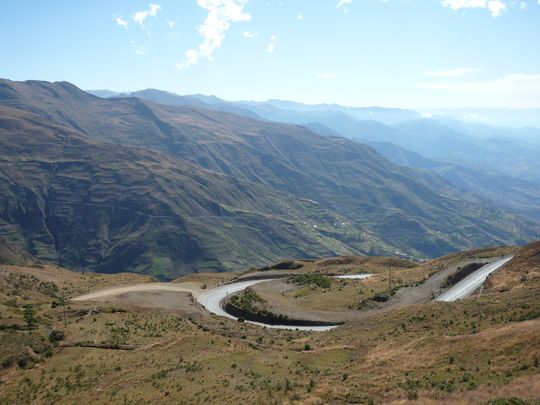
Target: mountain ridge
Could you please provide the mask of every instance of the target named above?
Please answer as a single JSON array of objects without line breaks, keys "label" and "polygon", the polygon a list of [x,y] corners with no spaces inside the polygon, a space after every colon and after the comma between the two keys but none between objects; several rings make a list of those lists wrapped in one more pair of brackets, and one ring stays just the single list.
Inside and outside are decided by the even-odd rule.
[{"label": "mountain ridge", "polygon": [[[464,194],[436,175],[395,166],[369,147],[347,139],[318,136],[304,127],[259,120],[204,108],[155,104],[134,97],[103,99],[85,93],[67,83],[19,82],[1,81],[0,104],[18,111],[31,111],[37,126],[58,125],[70,128],[62,142],[82,139],[117,165],[103,167],[103,163],[94,159],[89,166],[98,180],[103,176],[110,188],[122,183],[119,177],[130,160],[116,162],[107,149],[118,150],[121,156],[149,156],[135,159],[139,166],[129,171],[135,190],[149,190],[156,197],[143,196],[129,187],[119,194],[123,198],[141,198],[164,222],[159,224],[142,222],[147,235],[115,229],[111,216],[97,209],[92,214],[107,219],[87,237],[99,246],[107,246],[107,230],[112,225],[122,247],[136,250],[136,264],[122,265],[134,271],[147,272],[158,271],[151,258],[158,239],[165,247],[153,256],[169,264],[161,270],[164,276],[200,269],[239,269],[251,262],[263,264],[283,256],[307,257],[349,253],[378,254],[396,251],[416,257],[432,256],[469,246],[510,243],[523,243],[538,233],[539,225],[534,222],[529,223],[507,211],[485,205],[484,201]],[[174,220],[189,217],[185,209],[174,204],[176,200],[188,202],[192,196],[210,211],[221,215],[229,210],[237,214],[245,209],[232,197],[244,189],[250,190],[252,212],[283,213],[294,217],[290,225],[261,221],[243,228],[220,225],[201,219],[193,227],[172,227],[205,248],[205,253],[188,263],[170,251],[186,249],[180,245],[168,246],[165,238],[155,228],[167,229]],[[91,189],[93,179],[84,179],[89,189],[81,190],[54,171],[57,166],[42,162],[34,174],[38,177],[52,177],[80,197],[91,190],[102,200],[107,190]],[[76,247],[65,248],[67,227],[63,225],[57,229],[63,241],[45,257],[56,261],[55,251],[64,262],[76,267],[78,249],[84,253],[85,241],[81,238]],[[176,165],[189,168],[190,177],[184,177],[185,189],[181,191],[181,183],[175,182],[172,169]],[[6,162],[22,152],[8,141],[1,151]],[[173,188],[162,186],[158,192],[146,173],[163,176]],[[21,133],[29,139],[28,153],[40,153],[31,142],[39,129]],[[17,228],[17,222],[4,207],[1,218]],[[13,183],[17,167],[14,163],[12,172],[4,176],[4,185]],[[141,219],[136,216],[124,216],[128,228]],[[98,271],[116,271],[114,264],[107,264]],[[108,257],[104,248],[92,257]],[[30,204],[29,200],[17,195],[19,204]],[[174,267],[174,256],[186,265]],[[5,112],[2,125],[9,121],[10,113]],[[211,191],[215,189],[223,191],[216,198]],[[4,131],[4,142],[10,135]],[[176,207],[169,216],[169,207]],[[45,210],[38,211],[45,219]],[[240,245],[246,244],[244,254]],[[219,173],[228,177],[216,178]]]}]

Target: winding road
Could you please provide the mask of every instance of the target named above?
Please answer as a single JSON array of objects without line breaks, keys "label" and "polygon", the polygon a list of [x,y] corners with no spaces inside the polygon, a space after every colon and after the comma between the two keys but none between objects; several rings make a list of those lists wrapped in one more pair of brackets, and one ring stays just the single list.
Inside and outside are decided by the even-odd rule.
[{"label": "winding road", "polygon": [[[74,301],[98,300],[104,298],[132,292],[165,291],[174,291],[191,293],[196,300],[208,311],[213,314],[235,320],[239,319],[231,315],[223,309],[221,303],[229,294],[233,294],[244,290],[249,287],[256,284],[268,281],[275,281],[275,277],[274,278],[261,279],[242,281],[222,285],[206,291],[201,290],[196,283],[148,283],[129,286],[117,287],[107,289],[83,295],[72,299]],[[249,321],[244,322],[269,328],[278,329],[313,331],[327,331],[336,328],[337,325],[302,326],[286,325],[274,325]],[[352,275],[333,276],[336,278],[343,279],[364,279],[370,277],[372,274],[358,274]]]},{"label": "winding road", "polygon": [[[237,320],[238,318],[231,315],[222,308],[221,303],[229,294],[233,294],[241,291],[253,285],[268,281],[275,281],[275,279],[260,279],[256,280],[242,281],[216,287],[202,294],[198,299],[199,303],[210,312],[219,316],[226,317],[230,319]],[[275,325],[249,321],[246,320],[245,322],[269,328],[280,329],[314,331],[327,331],[336,328],[338,325],[308,326],[280,325]]]},{"label": "winding road", "polygon": [[483,285],[489,275],[497,270],[513,258],[513,256],[508,256],[494,262],[487,264],[468,276],[436,298],[434,299],[435,301],[450,302],[460,299],[466,298]]},{"label": "winding road", "polygon": [[[99,299],[131,292],[158,291],[166,291],[189,292],[209,313],[235,320],[239,319],[226,312],[222,306],[222,302],[228,295],[237,293],[249,287],[259,283],[276,280],[274,278],[259,279],[242,281],[221,285],[206,291],[200,289],[199,284],[194,282],[178,283],[149,283],[111,288],[87,294],[74,298],[73,301],[99,300]],[[488,276],[512,259],[512,256],[507,256],[482,267],[437,297],[434,301],[450,302],[467,297],[484,284]],[[313,331],[326,331],[336,328],[338,325],[299,326],[291,325],[274,325],[249,321],[244,322],[269,328],[278,329]],[[334,275],[333,277],[339,279],[366,279],[372,274]]]}]

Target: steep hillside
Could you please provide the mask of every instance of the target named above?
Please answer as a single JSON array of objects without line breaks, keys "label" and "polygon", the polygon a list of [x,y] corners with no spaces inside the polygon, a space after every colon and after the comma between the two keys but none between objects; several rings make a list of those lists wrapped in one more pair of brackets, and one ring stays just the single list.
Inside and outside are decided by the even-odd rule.
[{"label": "steep hillside", "polygon": [[536,157],[538,146],[538,130],[534,128],[510,129],[462,122],[438,115],[432,119],[422,119],[412,111],[376,108],[349,108],[336,105],[307,105],[291,102],[272,100],[265,103],[246,102],[232,103],[213,97],[193,96],[181,96],[157,90],[145,90],[131,94],[143,99],[171,105],[191,105],[232,112],[246,116],[251,112],[270,120],[300,124],[323,136],[344,136],[369,145],[395,164],[432,170],[461,190],[489,199],[497,206],[518,210],[525,215],[539,219],[540,199],[536,191],[540,172]]},{"label": "steep hillside", "polygon": [[180,159],[150,150],[95,142],[69,128],[45,122],[36,115],[0,106],[0,158],[2,165],[0,178],[1,202],[0,216],[2,233],[39,258],[58,261],[66,266],[106,272],[133,271],[149,273],[159,277],[172,277],[182,273],[207,270],[237,270],[257,263],[262,264],[282,256],[311,256],[357,251],[331,237],[316,233],[304,223],[315,221],[329,226],[343,218],[307,201],[303,201],[250,182],[200,168]]},{"label": "steep hillside", "polygon": [[[290,256],[303,257],[352,253],[378,254],[396,251],[418,257],[434,256],[464,247],[522,243],[535,237],[540,229],[536,222],[523,220],[507,211],[491,207],[482,200],[464,194],[436,175],[397,166],[389,162],[371,148],[343,138],[318,136],[304,127],[267,122],[202,108],[158,105],[135,98],[102,99],[83,92],[69,83],[25,82],[1,81],[0,105],[4,105],[1,154],[12,172],[4,172],[5,193],[13,202],[1,211],[11,233],[15,233],[37,257],[54,260],[60,258],[65,265],[111,271],[125,270],[148,271],[151,267],[159,275],[198,268],[233,269]],[[93,204],[91,216],[72,207],[73,201]],[[246,211],[250,222],[241,226],[229,218]],[[21,168],[16,158],[28,153],[25,165],[32,163],[32,169]],[[13,109],[31,111],[38,115],[19,115]],[[111,205],[116,211],[110,213],[96,203]],[[78,153],[90,155],[88,161],[80,162]],[[64,148],[73,141],[79,149]],[[80,215],[80,221],[71,222],[75,214]],[[32,236],[24,235],[30,228],[34,229]],[[54,157],[47,156],[48,150],[54,150]],[[53,208],[56,215],[47,214]]]},{"label": "steep hillside", "polygon": [[540,240],[524,247],[514,256],[512,260],[499,271],[494,274],[489,278],[485,288],[486,292],[501,292],[508,291],[515,288],[519,289],[525,287],[529,284],[540,282]]},{"label": "steep hillside", "polygon": [[17,265],[29,265],[35,263],[36,259],[29,254],[19,245],[0,235],[0,264]]},{"label": "steep hillside", "polygon": [[482,168],[475,164],[455,163],[448,161],[433,160],[389,142],[366,142],[389,160],[398,165],[425,169],[435,172],[456,187],[467,192],[476,194],[490,200],[497,205],[518,211],[527,216],[540,219],[540,187],[533,182],[510,176],[497,170]]}]

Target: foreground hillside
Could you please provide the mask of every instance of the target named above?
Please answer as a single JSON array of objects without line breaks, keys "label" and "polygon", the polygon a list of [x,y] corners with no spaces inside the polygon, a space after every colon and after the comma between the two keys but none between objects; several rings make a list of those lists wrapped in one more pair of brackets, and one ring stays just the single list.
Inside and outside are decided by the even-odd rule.
[{"label": "foreground hillside", "polygon": [[311,258],[338,255],[365,255],[397,254],[411,258],[433,257],[452,251],[476,246],[523,244],[540,234],[540,223],[491,206],[479,198],[466,195],[436,175],[396,166],[367,146],[342,138],[318,136],[304,127],[269,122],[204,108],[160,105],[134,98],[99,99],[67,83],[0,81],[0,191],[0,234],[39,259],[69,267],[109,273],[133,271],[170,279],[189,272],[234,270],[267,264],[285,257]]},{"label": "foreground hillside", "polygon": [[[280,271],[300,275],[349,274],[360,271],[372,272],[376,280],[369,285],[357,280],[333,281],[324,294],[316,285],[309,287],[310,293],[328,295],[326,310],[364,313],[364,307],[337,309],[333,306],[352,298],[351,285],[356,291],[356,303],[378,293],[389,273],[403,281],[396,295],[411,281],[420,287],[439,274],[453,274],[473,262],[484,262],[510,253],[515,258],[493,276],[496,288],[485,288],[483,293],[456,303],[433,302],[429,298],[413,305],[390,306],[380,312],[356,317],[330,332],[316,333],[267,329],[210,315],[182,292],[125,293],[96,301],[68,302],[65,327],[61,299],[62,292],[68,299],[90,291],[98,291],[109,286],[147,283],[151,278],[134,275],[103,275],[71,272],[60,268],[37,265],[26,267],[4,265],[0,267],[1,350],[0,403],[48,403],[90,401],[97,403],[223,403],[225,397],[228,403],[403,403],[410,401],[420,403],[485,404],[509,398],[520,404],[533,403],[540,395],[540,283],[540,242],[521,248],[505,248],[470,251],[451,255],[419,265],[398,259],[345,257],[329,260],[289,262],[243,274],[240,278]],[[174,284],[196,286],[196,292],[230,279],[232,275],[207,273],[181,278]],[[302,308],[308,304],[292,300],[288,304]]]}]

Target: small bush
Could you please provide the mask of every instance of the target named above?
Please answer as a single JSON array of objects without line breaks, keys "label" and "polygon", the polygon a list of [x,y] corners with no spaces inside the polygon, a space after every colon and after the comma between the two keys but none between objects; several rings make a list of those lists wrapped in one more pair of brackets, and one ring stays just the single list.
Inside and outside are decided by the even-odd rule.
[{"label": "small bush", "polygon": [[24,306],[24,319],[27,324],[28,329],[34,329],[38,326],[38,321],[35,316],[35,312],[33,306],[29,304],[25,305]]},{"label": "small bush", "polygon": [[63,332],[59,330],[53,330],[49,335],[49,340],[54,343],[64,340],[65,336]]},{"label": "small bush", "polygon": [[13,355],[9,355],[9,356],[2,359],[1,364],[4,369],[10,368],[15,363],[15,359]]},{"label": "small bush", "polygon": [[28,368],[32,366],[33,364],[32,359],[26,354],[20,354],[16,362],[19,367],[25,369],[23,368]]},{"label": "small bush", "polygon": [[310,285],[326,289],[331,287],[331,282],[330,278],[323,275],[315,274],[299,274],[288,277],[288,281],[294,284],[301,285]]},{"label": "small bush", "polygon": [[252,290],[248,288],[242,292],[235,295],[230,299],[231,304],[239,308],[247,310],[254,310],[256,304],[263,304],[267,302]]}]

